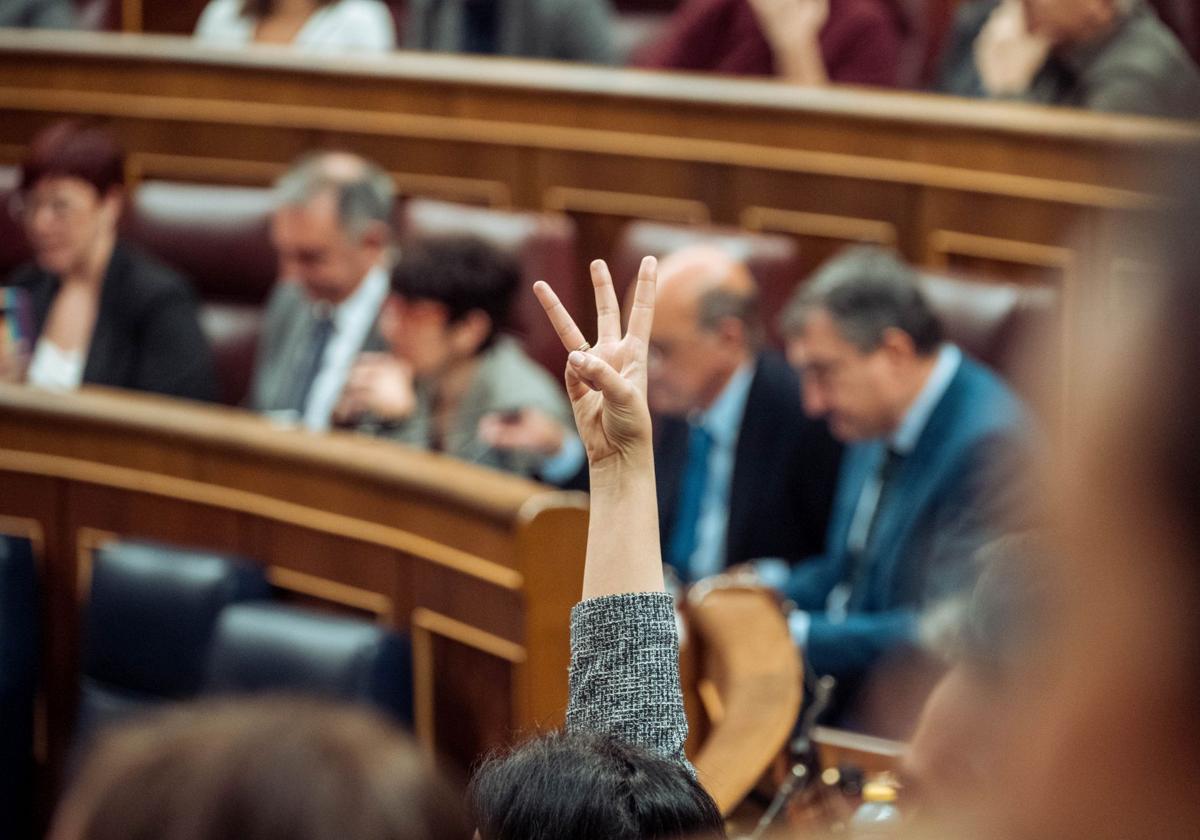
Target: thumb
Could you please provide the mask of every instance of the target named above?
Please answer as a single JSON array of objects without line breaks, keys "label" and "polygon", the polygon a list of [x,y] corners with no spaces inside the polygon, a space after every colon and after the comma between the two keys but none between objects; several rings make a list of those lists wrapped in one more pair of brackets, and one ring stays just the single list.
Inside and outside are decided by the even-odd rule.
[{"label": "thumb", "polygon": [[636,391],[631,383],[625,379],[609,364],[597,356],[573,350],[568,357],[568,366],[588,388],[602,393],[606,401],[621,406],[633,405],[637,397]]}]

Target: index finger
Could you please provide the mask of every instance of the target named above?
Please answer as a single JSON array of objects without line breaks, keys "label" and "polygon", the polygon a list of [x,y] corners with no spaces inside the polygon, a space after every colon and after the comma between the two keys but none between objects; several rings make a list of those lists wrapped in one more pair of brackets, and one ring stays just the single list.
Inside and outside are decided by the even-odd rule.
[{"label": "index finger", "polygon": [[538,299],[564,347],[568,352],[578,350],[588,343],[582,333],[551,287],[543,281],[538,281],[533,285],[534,294]]},{"label": "index finger", "polygon": [[641,260],[633,304],[629,319],[628,334],[633,336],[648,344],[650,339],[655,303],[656,292],[657,260],[652,256],[648,256]]}]

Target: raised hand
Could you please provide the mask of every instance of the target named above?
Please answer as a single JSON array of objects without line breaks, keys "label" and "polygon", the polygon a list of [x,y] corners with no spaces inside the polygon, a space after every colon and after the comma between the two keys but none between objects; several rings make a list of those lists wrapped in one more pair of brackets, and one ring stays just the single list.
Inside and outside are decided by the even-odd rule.
[{"label": "raised hand", "polygon": [[592,263],[591,270],[597,310],[597,339],[594,347],[589,345],[584,335],[548,284],[541,282],[535,284],[534,291],[564,346],[569,352],[565,379],[579,434],[593,468],[612,460],[647,459],[652,457],[651,424],[646,395],[648,349],[654,309],[657,263],[653,257],[647,257],[641,262],[628,329],[622,337],[619,305],[607,265],[601,259]]},{"label": "raised hand", "polygon": [[802,85],[824,85],[829,81],[818,37],[828,21],[830,10],[829,0],[750,0],[751,6],[775,57],[777,73],[784,78]]},{"label": "raised hand", "polygon": [[990,96],[1018,96],[1027,90],[1046,61],[1053,47],[1052,39],[1043,34],[1032,32],[1029,27],[1024,7],[1020,0],[1006,0],[993,11],[974,43],[974,58],[985,89]]}]

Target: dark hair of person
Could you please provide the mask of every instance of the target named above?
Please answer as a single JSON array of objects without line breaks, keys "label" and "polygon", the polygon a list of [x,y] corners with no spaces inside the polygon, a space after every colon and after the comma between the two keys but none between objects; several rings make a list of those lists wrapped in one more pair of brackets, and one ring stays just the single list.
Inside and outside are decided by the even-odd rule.
[{"label": "dark hair of person", "polygon": [[468,789],[468,807],[483,840],[657,840],[661,838],[725,837],[723,819],[711,797],[685,767],[607,735],[558,731],[525,743],[507,754],[490,757],[478,768]]},{"label": "dark hair of person", "polygon": [[874,246],[855,246],[845,250],[827,262],[799,289],[786,306],[780,320],[781,330],[786,337],[801,334],[809,315],[821,309],[830,315],[844,338],[863,352],[872,352],[881,345],[886,329],[899,329],[910,336],[917,352],[922,355],[929,355],[935,352],[943,340],[942,326],[919,288],[915,270],[890,251]]},{"label": "dark hair of person", "polygon": [[492,344],[498,331],[507,327],[514,297],[520,282],[520,269],[514,260],[479,238],[468,236],[448,236],[420,240],[402,247],[400,260],[392,272],[392,291],[404,299],[434,301],[446,307],[452,324],[474,311],[484,312],[491,320],[492,331],[479,349],[484,350]]},{"label": "dark hair of person", "polygon": [[[276,0],[243,0],[242,5],[241,16],[257,20],[267,17],[275,12],[277,4]],[[314,0],[314,5],[319,8],[333,3],[338,0]]]},{"label": "dark hair of person", "polygon": [[33,138],[21,167],[20,192],[27,192],[43,179],[49,177],[70,177],[82,180],[92,185],[102,197],[114,189],[125,185],[125,152],[115,138],[107,131],[98,125],[75,121],[60,121],[44,129]]},{"label": "dark hair of person", "polygon": [[461,799],[433,771],[413,741],[379,716],[362,709],[309,700],[265,697],[251,700],[230,700],[179,707],[110,729],[101,736],[59,812],[53,836],[58,840],[415,840],[463,840],[471,835],[463,817]]}]

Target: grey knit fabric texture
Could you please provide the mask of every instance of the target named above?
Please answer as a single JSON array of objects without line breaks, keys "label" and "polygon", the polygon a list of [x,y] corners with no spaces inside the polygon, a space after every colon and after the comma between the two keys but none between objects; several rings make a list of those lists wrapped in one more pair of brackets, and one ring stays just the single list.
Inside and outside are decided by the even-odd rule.
[{"label": "grey knit fabric texture", "polygon": [[574,606],[571,616],[571,659],[566,727],[570,731],[587,731],[609,734],[685,766],[691,773],[695,772],[683,753],[688,731],[679,679],[679,642],[673,599],[667,593],[633,593],[589,599]]}]

